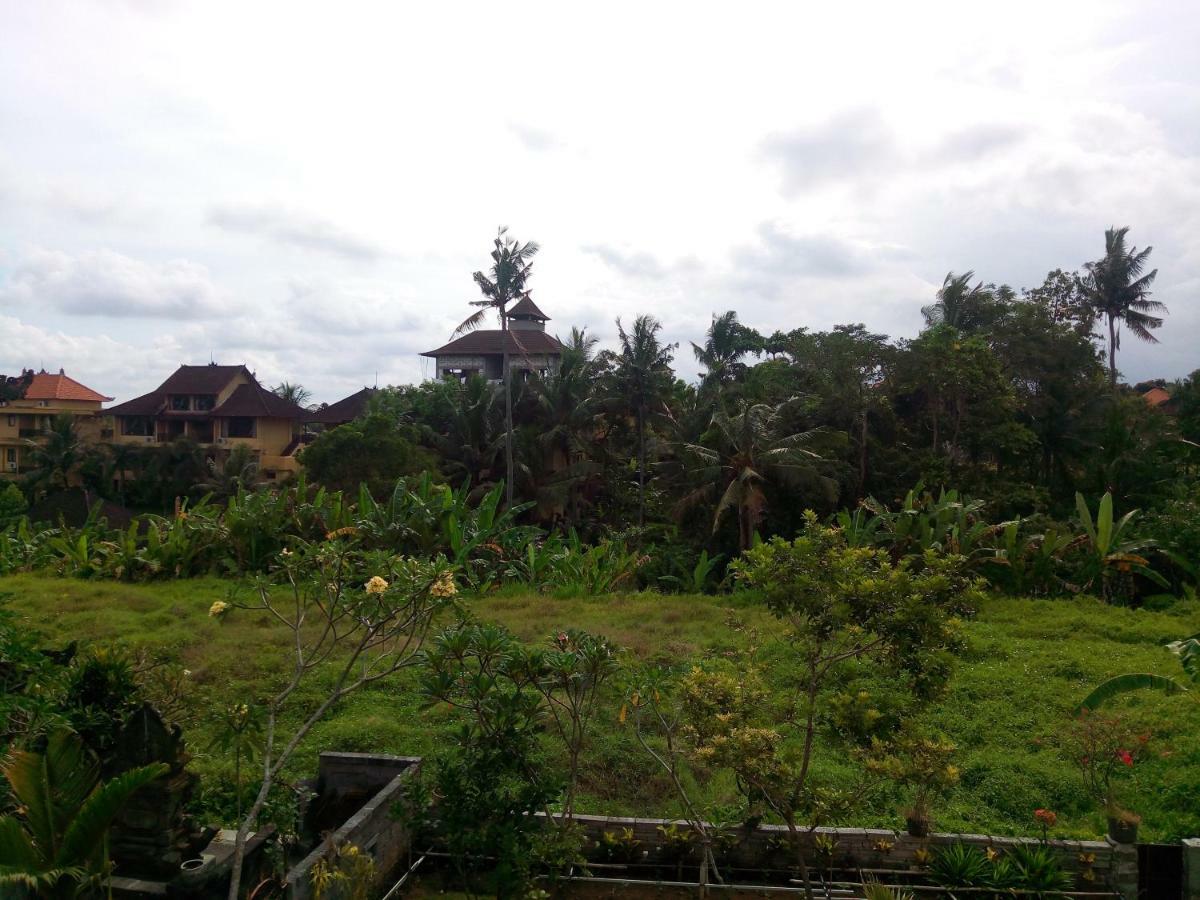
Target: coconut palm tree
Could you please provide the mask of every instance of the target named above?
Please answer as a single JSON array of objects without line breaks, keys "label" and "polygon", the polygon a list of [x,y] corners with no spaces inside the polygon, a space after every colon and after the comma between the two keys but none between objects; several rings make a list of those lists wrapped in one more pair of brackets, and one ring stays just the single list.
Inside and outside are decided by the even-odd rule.
[{"label": "coconut palm tree", "polygon": [[444,433],[437,432],[425,425],[420,426],[425,441],[435,448],[443,460],[447,476],[452,480],[466,479],[472,487],[472,497],[486,493],[497,480],[496,461],[505,438],[500,417],[496,408],[497,392],[494,386],[481,376],[475,375],[455,387],[457,395],[449,408]]},{"label": "coconut palm tree", "polygon": [[731,310],[713,318],[703,346],[692,343],[693,351],[696,359],[704,369],[702,376],[702,387],[719,389],[726,383],[737,378],[746,368],[741,361],[747,354],[761,354],[766,346],[763,337],[757,332],[739,322],[736,311]]},{"label": "coconut palm tree", "polygon": [[586,456],[595,444],[599,398],[595,389],[597,366],[595,355],[598,339],[587,334],[585,329],[573,328],[569,340],[565,342],[558,370],[534,382],[538,427],[537,442],[550,453],[550,464],[556,476],[552,483],[566,492],[568,518],[573,522],[577,519],[579,484],[593,468]]},{"label": "coconut palm tree", "polygon": [[297,406],[306,408],[312,399],[312,392],[298,383],[284,381],[271,389],[273,393]]},{"label": "coconut palm tree", "polygon": [[508,333],[507,306],[529,296],[526,284],[532,273],[532,260],[540,249],[538,244],[532,241],[522,244],[507,235],[507,227],[501,226],[498,231],[491,257],[493,262],[488,274],[477,270],[472,277],[486,299],[471,302],[478,310],[461,323],[455,331],[455,335],[477,328],[484,320],[489,309],[498,311],[502,333],[502,379],[505,403],[506,500],[509,507],[513,504],[514,471],[511,378],[508,355]]},{"label": "coconut palm tree", "polygon": [[1107,321],[1109,337],[1108,357],[1110,384],[1115,386],[1117,377],[1116,353],[1120,348],[1120,327],[1123,323],[1137,338],[1150,343],[1159,343],[1151,332],[1163,325],[1163,318],[1149,314],[1168,311],[1164,304],[1149,299],[1151,286],[1157,275],[1157,269],[1143,274],[1153,248],[1126,247],[1126,238],[1129,227],[1107,229],[1105,233],[1105,256],[1099,260],[1085,264],[1084,292],[1088,302],[1097,315],[1103,316]]},{"label": "coconut palm tree", "polygon": [[956,276],[952,271],[947,273],[935,303],[921,308],[927,326],[948,325],[965,332],[977,331],[986,326],[994,319],[998,307],[996,293],[981,282],[971,288],[970,283],[975,276],[974,270]]},{"label": "coconut palm tree", "polygon": [[833,443],[841,434],[822,427],[796,432],[786,427],[789,408],[797,402],[793,399],[777,405],[741,403],[733,416],[719,408],[713,414],[705,444],[688,444],[682,448],[685,455],[698,460],[702,467],[686,469],[689,480],[702,482],[682,497],[676,507],[677,514],[685,512],[699,503],[716,501],[712,529],[715,534],[724,516],[732,511],[737,515],[739,548],[745,551],[751,544],[755,530],[765,516],[767,504],[766,486],[770,483],[797,486],[807,482],[825,494],[824,500],[836,499],[837,482],[823,473],[822,468],[827,461],[821,452],[824,445]]},{"label": "coconut palm tree", "polygon": [[48,900],[78,898],[89,886],[102,885],[111,871],[105,852],[108,828],[134,792],[167,773],[169,767],[161,762],[130,770],[100,784],[100,763],[72,730],[61,728],[50,733],[44,752],[12,751],[0,770],[8,782],[18,805],[18,814],[0,817],[0,895],[9,896],[5,888]]},{"label": "coconut palm tree", "polygon": [[647,423],[651,415],[661,411],[663,400],[669,390],[672,377],[671,364],[677,344],[662,344],[657,336],[663,326],[652,315],[637,316],[630,332],[626,332],[619,318],[616,323],[621,346],[614,371],[615,393],[635,418],[638,453],[638,467],[639,527],[645,523],[645,494]]},{"label": "coconut palm tree", "polygon": [[75,417],[69,413],[61,413],[53,418],[40,439],[26,441],[33,467],[28,477],[30,486],[36,491],[46,488],[64,490],[69,487],[70,478],[84,458],[87,448],[78,431]]}]

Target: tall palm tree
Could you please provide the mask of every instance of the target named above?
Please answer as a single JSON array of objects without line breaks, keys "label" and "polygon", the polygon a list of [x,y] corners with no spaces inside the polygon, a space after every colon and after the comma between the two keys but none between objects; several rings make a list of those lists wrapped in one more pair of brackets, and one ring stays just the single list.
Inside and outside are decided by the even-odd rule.
[{"label": "tall palm tree", "polygon": [[741,360],[749,353],[759,354],[763,352],[765,344],[763,337],[755,331],[739,322],[736,311],[731,310],[713,318],[703,347],[692,342],[693,351],[696,359],[704,369],[702,376],[702,386],[718,389],[728,381],[737,377],[745,367]]},{"label": "tall palm tree", "polygon": [[948,325],[967,332],[976,331],[990,323],[994,316],[997,304],[995,293],[981,282],[971,288],[970,282],[975,276],[974,270],[970,270],[960,275],[955,275],[952,271],[947,273],[935,303],[921,309],[928,326]]},{"label": "tall palm tree", "polygon": [[301,407],[307,407],[312,399],[312,392],[298,383],[284,381],[270,389],[279,397]]},{"label": "tall palm tree", "polygon": [[502,376],[505,404],[506,499],[509,506],[513,504],[514,474],[511,381],[508,352],[508,333],[507,306],[529,296],[526,284],[532,273],[532,260],[540,249],[538,244],[532,241],[522,244],[507,235],[507,227],[501,226],[498,231],[491,257],[493,262],[488,274],[478,270],[472,274],[485,299],[470,303],[480,308],[455,329],[455,335],[477,328],[483,321],[489,308],[498,311],[502,334]]},{"label": "tall palm tree", "polygon": [[1105,317],[1108,325],[1109,345],[1108,357],[1110,384],[1115,386],[1117,377],[1116,353],[1120,346],[1120,325],[1124,324],[1135,336],[1149,343],[1158,343],[1151,331],[1163,325],[1163,319],[1149,314],[1153,312],[1167,312],[1167,307],[1160,302],[1149,299],[1151,286],[1157,275],[1157,269],[1143,274],[1153,248],[1126,247],[1127,227],[1107,229],[1105,233],[1106,251],[1102,259],[1085,264],[1084,290],[1089,304],[1096,313]]},{"label": "tall palm tree", "polygon": [[573,523],[577,518],[579,485],[590,469],[586,456],[595,443],[597,408],[599,401],[595,388],[597,368],[595,353],[598,339],[587,334],[585,329],[574,328],[565,344],[558,370],[535,382],[535,396],[539,430],[537,440],[551,455],[550,463],[559,476],[553,483],[567,492],[567,516]]},{"label": "tall palm tree", "polygon": [[737,412],[732,415],[719,408],[713,414],[706,444],[685,444],[684,453],[698,459],[702,466],[700,471],[688,469],[688,478],[704,482],[683,496],[677,505],[677,512],[683,512],[699,503],[716,499],[712,528],[715,534],[724,516],[732,511],[737,515],[739,547],[743,551],[750,546],[755,530],[765,516],[767,504],[766,486],[771,483],[794,486],[809,482],[825,494],[824,500],[836,499],[837,482],[820,471],[826,459],[820,452],[824,443],[831,443],[843,434],[821,427],[795,432],[786,427],[788,409],[797,401],[789,400],[777,405],[741,403]]},{"label": "tall palm tree", "polygon": [[52,489],[67,490],[71,478],[86,454],[87,447],[79,434],[75,417],[69,413],[61,413],[53,418],[48,428],[44,430],[42,438],[26,441],[34,470],[29,475],[29,483],[36,490],[48,486]]},{"label": "tall palm tree", "polygon": [[635,415],[638,452],[639,527],[645,523],[646,429],[649,416],[663,406],[663,399],[669,389],[672,376],[671,365],[677,344],[662,344],[657,336],[663,326],[654,316],[642,315],[635,319],[632,330],[627,333],[618,318],[617,325],[621,348],[616,360],[615,377],[618,395]]}]

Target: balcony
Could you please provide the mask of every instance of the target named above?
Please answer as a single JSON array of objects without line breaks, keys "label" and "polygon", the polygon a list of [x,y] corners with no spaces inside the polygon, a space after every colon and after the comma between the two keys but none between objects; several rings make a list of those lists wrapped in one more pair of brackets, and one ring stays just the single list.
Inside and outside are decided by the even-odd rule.
[{"label": "balcony", "polygon": [[27,439],[37,439],[45,434],[45,429],[39,428],[20,428],[18,433],[20,438]]}]

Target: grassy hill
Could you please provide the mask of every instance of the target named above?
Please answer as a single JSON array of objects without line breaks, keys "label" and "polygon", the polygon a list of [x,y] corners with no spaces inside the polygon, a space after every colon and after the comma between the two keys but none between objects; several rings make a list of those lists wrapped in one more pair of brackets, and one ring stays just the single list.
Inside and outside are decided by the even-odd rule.
[{"label": "grassy hill", "polygon": [[[967,625],[969,644],[946,697],[930,712],[930,724],[957,744],[961,784],[934,812],[941,831],[1034,834],[1033,809],[1056,809],[1062,836],[1098,836],[1104,829],[1102,816],[1083,800],[1080,777],[1058,746],[1068,711],[1100,679],[1125,670],[1177,674],[1177,663],[1161,645],[1197,630],[1200,608],[1182,603],[1162,613],[1110,607],[1090,598],[1043,600],[990,598]],[[269,619],[239,612],[219,623],[206,615],[212,601],[225,598],[231,583],[216,578],[132,586],[25,575],[0,578],[0,594],[10,594],[11,606],[53,646],[74,639],[144,648],[187,667],[195,717],[185,727],[205,786],[201,802],[211,813],[228,808],[231,764],[205,750],[212,710],[265,693],[277,682],[285,648]],[[724,626],[731,606],[766,636],[770,676],[786,679],[786,653],[769,643],[775,624],[765,612],[742,598],[637,594],[571,598],[504,592],[468,602],[477,618],[503,624],[530,642],[571,626],[604,634],[624,648],[631,660],[683,665],[729,648],[737,637]],[[1200,704],[1192,696],[1168,697],[1144,694],[1119,704],[1132,721],[1152,734],[1148,752],[1125,785],[1124,803],[1144,816],[1143,835],[1154,840],[1200,835]],[[445,711],[422,711],[408,676],[351,698],[311,735],[295,765],[297,776],[312,770],[319,749],[430,754],[452,721]],[[674,815],[678,808],[669,786],[617,721],[614,702],[587,754],[582,810],[617,815]],[[900,827],[902,797],[883,791],[848,825]],[[695,790],[709,805],[734,801],[734,784],[720,775],[699,780]],[[831,753],[818,761],[832,779],[849,775],[843,755]],[[320,690],[311,687],[308,699],[315,703]]]}]

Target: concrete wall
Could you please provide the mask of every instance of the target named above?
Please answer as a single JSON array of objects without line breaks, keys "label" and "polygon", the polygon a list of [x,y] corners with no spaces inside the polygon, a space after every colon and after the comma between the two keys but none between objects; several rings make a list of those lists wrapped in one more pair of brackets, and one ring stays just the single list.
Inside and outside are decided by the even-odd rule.
[{"label": "concrete wall", "polygon": [[339,796],[374,792],[362,807],[333,832],[325,842],[289,871],[286,878],[288,900],[309,900],[312,896],[311,872],[320,860],[331,855],[338,846],[353,845],[372,856],[375,864],[376,888],[383,887],[411,852],[411,836],[406,822],[398,820],[394,814],[394,807],[403,801],[407,784],[419,769],[421,758],[373,754],[324,752],[320,757],[317,789],[322,801],[335,802]]},{"label": "concrete wall", "polygon": [[[825,836],[835,841],[832,864],[834,868],[911,870],[920,868],[916,856],[918,850],[932,851],[959,842],[1002,851],[1021,843],[1038,843],[1032,839],[966,834],[935,833],[924,838],[882,829],[818,828],[813,835],[803,834],[802,841],[807,848],[806,859],[813,865],[816,835]],[[1130,900],[1137,897],[1137,854],[1135,845],[1119,845],[1106,841],[1051,841],[1063,870],[1078,875],[1090,872],[1098,891],[1110,887]],[[791,862],[790,838],[785,826],[762,825],[753,831],[741,834],[736,846],[728,855],[729,864],[737,868],[785,867]],[[652,849],[663,842],[658,826],[677,824],[686,829],[686,823],[659,819],[577,816],[576,820],[594,841],[605,831],[617,833],[630,828],[643,849]]]}]

